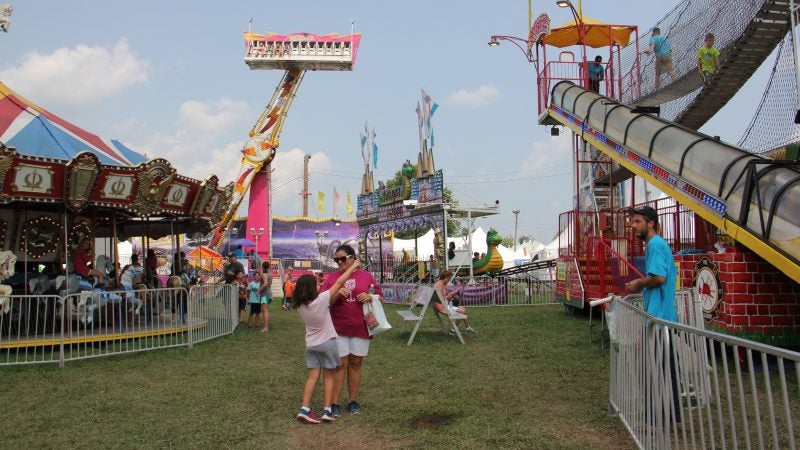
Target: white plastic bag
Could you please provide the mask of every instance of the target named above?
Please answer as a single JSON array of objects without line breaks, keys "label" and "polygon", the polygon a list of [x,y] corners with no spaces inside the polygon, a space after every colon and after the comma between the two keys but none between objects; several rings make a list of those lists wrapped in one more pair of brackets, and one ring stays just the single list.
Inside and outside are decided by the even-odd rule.
[{"label": "white plastic bag", "polygon": [[373,302],[363,303],[363,311],[369,334],[371,336],[384,332],[392,328],[387,319],[378,295],[372,295]]}]

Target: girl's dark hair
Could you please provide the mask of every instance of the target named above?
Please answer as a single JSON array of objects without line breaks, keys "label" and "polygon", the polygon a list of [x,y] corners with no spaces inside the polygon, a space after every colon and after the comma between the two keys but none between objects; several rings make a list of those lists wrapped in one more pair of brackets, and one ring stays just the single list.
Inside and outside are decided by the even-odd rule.
[{"label": "girl's dark hair", "polygon": [[302,305],[306,305],[315,299],[318,295],[316,277],[310,274],[303,274],[297,280],[292,299],[292,306],[296,308]]},{"label": "girl's dark hair", "polygon": [[449,271],[445,269],[440,272],[438,278],[439,280],[443,280],[451,276],[452,276],[452,272]]},{"label": "girl's dark hair", "polygon": [[339,245],[336,249],[335,252],[343,251],[347,255],[351,256],[355,256],[355,251],[352,246],[345,244],[341,244],[343,245]]}]

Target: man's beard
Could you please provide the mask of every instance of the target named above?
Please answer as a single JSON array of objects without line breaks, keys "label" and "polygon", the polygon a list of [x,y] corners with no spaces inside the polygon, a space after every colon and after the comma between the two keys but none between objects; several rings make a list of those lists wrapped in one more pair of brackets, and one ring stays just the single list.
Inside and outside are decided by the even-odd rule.
[{"label": "man's beard", "polygon": [[637,234],[637,236],[640,240],[645,241],[648,235],[647,230],[643,230],[645,231],[639,231]]}]

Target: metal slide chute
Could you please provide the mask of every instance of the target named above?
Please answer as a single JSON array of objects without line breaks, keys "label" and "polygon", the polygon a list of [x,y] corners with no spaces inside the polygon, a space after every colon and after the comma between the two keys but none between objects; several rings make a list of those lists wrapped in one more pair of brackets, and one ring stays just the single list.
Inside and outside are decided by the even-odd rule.
[{"label": "metal slide chute", "polygon": [[554,86],[546,115],[570,129],[600,151],[633,173],[682,203],[735,240],[748,247],[794,280],[800,282],[800,163],[770,160],[716,140],[703,134],[651,115],[633,113],[631,108],[565,81]]},{"label": "metal slide chute", "polygon": [[257,173],[272,161],[279,145],[279,136],[286,116],[305,72],[297,67],[286,71],[263,112],[250,130],[249,139],[242,151],[242,157],[239,171],[235,181],[232,197],[231,206],[225,213],[216,228],[209,246],[216,250],[220,249],[227,228],[231,224]]}]

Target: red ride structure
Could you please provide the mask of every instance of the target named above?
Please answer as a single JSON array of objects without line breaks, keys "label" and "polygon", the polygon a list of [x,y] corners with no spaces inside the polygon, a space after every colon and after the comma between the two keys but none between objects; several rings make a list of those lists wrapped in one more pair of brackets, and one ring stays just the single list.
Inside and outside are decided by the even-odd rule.
[{"label": "red ride structure", "polygon": [[[620,279],[636,273],[636,269],[614,249],[623,248],[633,251],[633,255],[642,255],[642,244],[626,232],[619,176],[612,176],[611,162],[589,157],[585,144],[578,135],[573,134],[575,208],[559,216],[559,254],[556,289],[556,295],[565,305],[568,311],[585,306],[590,299],[602,297],[611,292],[621,293],[625,283]],[[527,39],[499,35],[491,36],[489,46],[498,46],[502,40],[511,42],[523,51],[528,61],[534,64],[537,75],[538,97],[538,110],[541,124],[552,126],[551,134],[557,135],[561,124],[546,115],[552,87],[562,81],[570,81],[586,89],[595,90],[609,98],[619,98],[625,84],[626,89],[636,84],[636,76],[620,73],[619,49],[628,45],[632,37],[638,43],[638,28],[634,25],[619,25],[607,24],[585,16],[567,0],[558,5],[571,10],[573,20],[551,29],[549,15],[541,14],[533,21]],[[607,49],[607,55],[599,61],[589,54],[594,49]],[[555,53],[557,57],[548,60]]]}]

